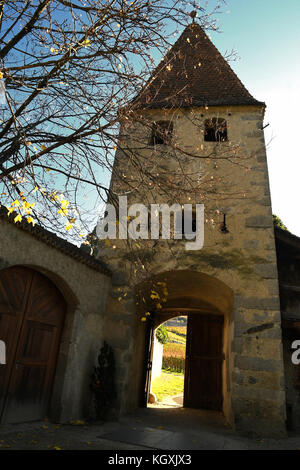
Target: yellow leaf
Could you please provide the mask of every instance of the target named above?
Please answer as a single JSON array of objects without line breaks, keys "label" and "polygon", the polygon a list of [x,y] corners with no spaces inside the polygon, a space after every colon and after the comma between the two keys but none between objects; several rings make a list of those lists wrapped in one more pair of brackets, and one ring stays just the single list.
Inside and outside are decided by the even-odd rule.
[{"label": "yellow leaf", "polygon": [[56,450],[60,450],[62,449],[58,446],[54,446],[54,449]]},{"label": "yellow leaf", "polygon": [[83,47],[85,47],[89,46],[91,42],[90,39],[85,39],[81,44],[85,46]]},{"label": "yellow leaf", "polygon": [[46,146],[42,144],[41,147],[42,150],[46,150],[47,147]]},{"label": "yellow leaf", "polygon": [[68,213],[68,209],[60,209],[59,211],[58,209],[58,214],[62,214],[62,216],[66,216]]},{"label": "yellow leaf", "polygon": [[20,204],[19,200],[16,200],[10,205],[18,207]]},{"label": "yellow leaf", "polygon": [[68,207],[69,203],[67,200],[61,200],[61,205],[62,209],[66,209],[64,208]]},{"label": "yellow leaf", "polygon": [[0,79],[4,78],[3,77],[3,73],[1,71],[0,73]]},{"label": "yellow leaf", "polygon": [[22,217],[19,213],[14,219],[14,221],[15,223],[20,222],[22,221]]},{"label": "yellow leaf", "polygon": [[72,228],[73,224],[67,224],[65,228],[68,232],[71,228]]},{"label": "yellow leaf", "polygon": [[28,223],[32,223],[33,227],[35,224],[35,223],[32,217],[27,217],[27,221]]},{"label": "yellow leaf", "polygon": [[48,172],[52,171],[48,168],[46,168],[46,171]]},{"label": "yellow leaf", "polygon": [[141,321],[144,322],[146,321],[146,317],[141,317]]}]

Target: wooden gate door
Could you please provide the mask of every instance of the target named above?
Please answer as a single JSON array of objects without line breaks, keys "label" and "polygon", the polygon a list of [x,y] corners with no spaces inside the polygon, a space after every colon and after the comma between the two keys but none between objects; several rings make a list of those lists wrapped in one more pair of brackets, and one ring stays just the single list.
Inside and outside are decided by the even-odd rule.
[{"label": "wooden gate door", "polygon": [[66,305],[62,295],[50,280],[34,270],[22,267],[14,267],[0,271],[0,337],[6,344],[6,352],[7,364],[0,366],[0,421],[10,423],[43,419],[47,414],[52,388],[60,340],[66,309]]},{"label": "wooden gate door", "polygon": [[148,403],[151,383],[152,365],[153,352],[154,330],[153,325],[153,321],[150,317],[147,322],[146,329],[146,341],[145,356],[144,373],[144,377],[143,381],[144,385],[142,399],[142,406],[147,408]]},{"label": "wooden gate door", "polygon": [[184,395],[184,406],[194,408],[218,410],[222,410],[222,375],[223,353],[223,316],[211,315],[194,314],[188,316],[186,365]]}]

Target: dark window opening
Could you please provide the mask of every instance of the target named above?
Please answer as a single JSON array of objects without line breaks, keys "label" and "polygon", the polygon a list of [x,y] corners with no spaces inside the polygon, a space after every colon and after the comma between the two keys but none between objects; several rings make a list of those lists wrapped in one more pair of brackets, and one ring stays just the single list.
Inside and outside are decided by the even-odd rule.
[{"label": "dark window opening", "polygon": [[150,145],[166,144],[170,143],[172,137],[173,131],[173,123],[170,121],[157,121],[152,124],[152,132],[150,141]]},{"label": "dark window opening", "polygon": [[223,142],[228,140],[227,133],[227,124],[225,119],[221,118],[212,118],[210,119],[206,119],[205,122],[204,141],[213,142]]}]

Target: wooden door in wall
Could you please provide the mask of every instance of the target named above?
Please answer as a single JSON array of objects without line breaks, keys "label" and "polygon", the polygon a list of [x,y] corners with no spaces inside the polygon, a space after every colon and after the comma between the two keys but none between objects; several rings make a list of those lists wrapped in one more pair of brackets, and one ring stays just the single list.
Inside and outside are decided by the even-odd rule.
[{"label": "wooden door in wall", "polygon": [[144,385],[142,399],[142,406],[147,408],[149,397],[151,384],[152,366],[153,352],[154,334],[154,330],[153,321],[150,317],[147,322],[146,327],[146,336],[145,355],[144,374],[143,381]]},{"label": "wooden door in wall", "polygon": [[187,335],[186,363],[184,393],[184,406],[192,408],[197,408],[217,410],[222,410],[222,376],[223,354],[223,316],[213,315],[192,314],[188,316]]},{"label": "wooden door in wall", "polygon": [[62,295],[53,283],[43,275],[31,269],[17,266],[0,271],[0,339],[6,343],[6,365],[0,365],[0,422],[5,423],[23,422],[43,419],[47,414],[53,383],[59,347],[66,309],[66,304]]}]

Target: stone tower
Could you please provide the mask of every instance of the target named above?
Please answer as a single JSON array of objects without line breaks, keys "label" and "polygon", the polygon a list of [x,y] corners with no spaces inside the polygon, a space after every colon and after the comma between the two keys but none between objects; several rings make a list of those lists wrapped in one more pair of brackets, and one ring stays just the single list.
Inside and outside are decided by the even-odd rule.
[{"label": "stone tower", "polygon": [[[285,434],[285,398],[277,269],[263,125],[265,105],[252,97],[198,24],[194,23],[188,26],[160,64],[140,94],[121,113],[121,130],[111,183],[112,200],[126,194],[128,206],[137,203],[150,204],[203,203],[205,208],[204,246],[201,250],[189,251],[185,249],[185,240],[120,240],[99,247],[99,254],[105,258],[113,273],[111,294],[108,300],[105,333],[107,340],[115,349],[117,361],[118,410],[123,413],[141,405],[147,377],[146,367],[150,348],[148,341],[149,321],[142,322],[143,316],[150,312],[154,327],[176,315],[185,314],[190,317],[192,354],[197,354],[197,344],[215,344],[215,352],[202,354],[201,370],[206,370],[204,379],[199,384],[197,367],[189,365],[189,386],[188,407],[206,402],[208,408],[221,409],[230,424],[237,430],[280,435]],[[206,401],[198,402],[195,397],[207,394]],[[209,401],[209,395],[217,394],[216,400]]]}]

